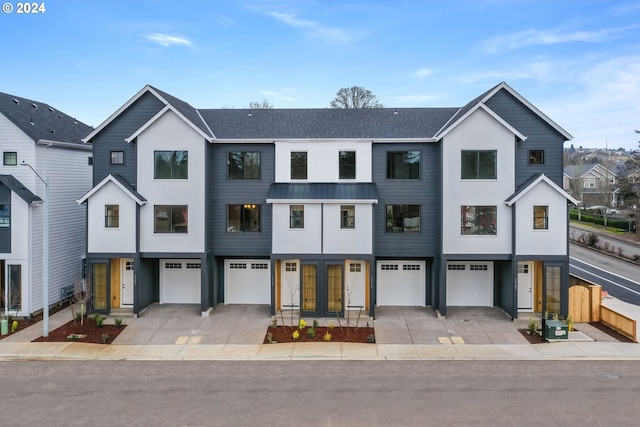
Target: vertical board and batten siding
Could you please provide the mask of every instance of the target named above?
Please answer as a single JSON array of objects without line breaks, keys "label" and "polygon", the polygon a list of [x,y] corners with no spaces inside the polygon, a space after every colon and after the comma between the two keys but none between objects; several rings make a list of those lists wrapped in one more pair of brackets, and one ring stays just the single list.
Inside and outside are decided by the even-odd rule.
[{"label": "vertical board and batten siding", "polygon": [[[208,144],[207,197],[208,229],[209,236],[208,243],[215,256],[243,257],[252,256],[269,257],[271,252],[272,206],[266,203],[270,185],[274,180],[275,174],[275,150],[273,144],[244,144],[239,142],[232,144]],[[239,180],[228,180],[227,156],[230,151],[248,151],[261,153],[261,179]],[[227,204],[247,204],[260,204],[260,232],[227,232]]]},{"label": "vertical board and batten siding", "polygon": [[[378,204],[374,206],[374,250],[377,257],[434,257],[439,250],[440,204],[440,156],[437,143],[373,143],[372,174],[378,193]],[[421,204],[420,232],[414,233],[386,233],[386,208],[387,204]],[[421,151],[421,164],[420,179],[386,179],[386,173],[387,151],[415,151]]]},{"label": "vertical board and batten siding", "polygon": [[[527,137],[526,141],[516,143],[516,167],[515,184],[517,188],[534,174],[543,173],[550,178],[553,182],[562,187],[563,183],[563,149],[564,137],[537,115],[505,90],[501,90],[487,101],[486,105],[508,123]],[[544,150],[544,165],[529,165],[528,160],[529,150]]]},{"label": "vertical board and batten siding", "polygon": [[[145,93],[102,130],[93,140],[93,185],[96,185],[109,174],[119,174],[134,186],[137,182],[136,169],[137,158],[135,142],[128,143],[124,140],[129,137],[164,107],[163,103],[150,93]],[[124,165],[110,165],[110,151],[124,151]]]}]

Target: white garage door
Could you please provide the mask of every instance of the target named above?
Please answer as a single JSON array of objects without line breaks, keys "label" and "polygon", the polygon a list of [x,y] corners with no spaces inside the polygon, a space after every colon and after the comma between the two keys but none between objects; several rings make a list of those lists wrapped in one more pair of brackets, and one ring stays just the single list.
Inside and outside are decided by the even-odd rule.
[{"label": "white garage door", "polygon": [[377,286],[377,306],[425,306],[426,268],[426,261],[377,261],[377,268],[376,282]]},{"label": "white garage door", "polygon": [[271,304],[271,285],[270,264],[270,260],[225,260],[225,304]]},{"label": "white garage door", "polygon": [[160,303],[190,303],[199,304],[201,301],[201,263],[200,259],[186,260],[174,259],[176,260],[162,260],[160,263]]},{"label": "white garage door", "polygon": [[489,262],[447,262],[447,287],[446,294],[447,306],[493,306],[493,263]]}]

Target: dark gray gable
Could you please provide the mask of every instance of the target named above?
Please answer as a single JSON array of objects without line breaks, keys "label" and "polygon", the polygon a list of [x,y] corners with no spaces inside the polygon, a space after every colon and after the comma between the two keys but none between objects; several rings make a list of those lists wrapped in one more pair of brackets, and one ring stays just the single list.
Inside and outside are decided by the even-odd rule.
[{"label": "dark gray gable", "polygon": [[67,115],[44,103],[23,98],[0,92],[0,112],[32,139],[36,141],[41,140],[85,144],[80,140],[92,131],[91,127]]},{"label": "dark gray gable", "polygon": [[377,192],[375,184],[371,183],[272,183],[266,200],[377,200]]},{"label": "dark gray gable", "polygon": [[113,177],[115,179],[125,188],[138,199],[145,202],[148,200],[145,198],[137,192],[133,185],[128,182],[125,178],[118,174],[114,174]]},{"label": "dark gray gable", "polygon": [[0,183],[2,183],[26,202],[29,204],[36,202],[42,202],[42,199],[41,199],[29,190],[18,180],[12,175],[0,175]]},{"label": "dark gray gable", "polygon": [[188,120],[205,134],[212,137],[211,133],[209,129],[207,129],[206,125],[200,117],[196,109],[187,103],[175,97],[152,86],[149,86],[168,102],[177,110]]}]

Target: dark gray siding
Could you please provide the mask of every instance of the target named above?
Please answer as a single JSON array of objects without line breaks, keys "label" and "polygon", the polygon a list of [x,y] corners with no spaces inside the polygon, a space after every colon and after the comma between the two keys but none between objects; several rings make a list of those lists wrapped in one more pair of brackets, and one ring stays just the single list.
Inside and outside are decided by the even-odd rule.
[{"label": "dark gray siding", "polygon": [[134,310],[135,314],[139,314],[141,311],[155,302],[159,302],[159,259],[148,259],[140,258],[136,264],[137,266],[136,278],[137,276],[135,306]]},{"label": "dark gray siding", "polygon": [[[16,218],[12,215],[10,219],[10,227],[6,228],[0,228],[0,253],[11,253],[11,229]],[[7,205],[11,206],[11,191],[8,187],[1,183],[0,184],[0,205]]]},{"label": "dark gray siding", "polygon": [[[215,256],[222,256],[231,257],[235,256],[244,257],[258,256],[269,257],[271,252],[272,208],[266,201],[270,185],[275,180],[275,147],[271,144],[239,144],[210,144],[208,148],[207,203],[208,221],[207,225],[209,237],[208,242],[208,249],[212,250]],[[261,178],[252,180],[228,180],[227,175],[227,156],[229,151],[249,151],[261,153]],[[260,232],[227,232],[227,204],[245,204],[247,203],[260,204]]]},{"label": "dark gray siding", "polygon": [[[97,184],[109,174],[119,174],[135,187],[136,183],[136,162],[136,143],[127,143],[124,139],[129,137],[145,123],[164,107],[163,103],[150,93],[146,93],[124,111],[100,132],[93,140],[93,186]],[[110,151],[124,151],[124,165],[110,165]]]},{"label": "dark gray siding", "polygon": [[[538,116],[505,90],[501,90],[487,101],[487,105],[508,123],[527,137],[526,141],[516,143],[516,189],[530,177],[537,173],[544,173],[558,185],[562,188],[563,160],[563,149],[564,137]],[[544,150],[544,165],[528,165],[528,150]]]},{"label": "dark gray siding", "polygon": [[517,313],[515,289],[514,283],[515,279],[514,270],[514,262],[510,260],[508,261],[494,261],[494,305],[499,306],[508,314],[513,317],[517,317]]},{"label": "dark gray siding", "polygon": [[[374,245],[376,257],[434,257],[438,252],[441,208],[440,197],[440,154],[437,143],[416,143],[412,144],[373,144],[372,163],[373,180],[376,184],[378,192],[378,204],[374,206]],[[420,233],[386,233],[386,208],[387,204],[421,204],[421,216]],[[388,151],[414,151],[421,150],[421,164],[420,179],[386,179],[386,156]]]}]

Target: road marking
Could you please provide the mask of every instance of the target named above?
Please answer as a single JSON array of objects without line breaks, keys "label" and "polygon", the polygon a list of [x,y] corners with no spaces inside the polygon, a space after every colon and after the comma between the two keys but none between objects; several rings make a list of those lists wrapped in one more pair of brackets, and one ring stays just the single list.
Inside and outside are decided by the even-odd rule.
[{"label": "road marking", "polygon": [[[572,267],[576,269],[584,272],[590,275],[610,283],[611,284],[617,286],[635,294],[640,295],[640,292],[637,291],[606,278],[593,273],[581,268],[574,265]],[[627,279],[626,279],[633,283],[637,283],[637,282]],[[582,278],[584,279],[589,281],[590,280],[586,278]],[[588,265],[590,264],[584,263]],[[607,270],[603,270],[601,271],[605,271]],[[620,277],[622,276],[617,276]]]},{"label": "road marking", "polygon": [[462,337],[458,337],[454,336],[455,337],[451,337],[452,342],[455,344],[464,344],[464,339],[463,341]]},{"label": "road marking", "polygon": [[438,337],[440,344],[451,344],[451,339],[450,341],[449,337]]},{"label": "road marking", "polygon": [[588,263],[577,258],[569,256],[571,260],[572,259],[586,265],[596,269],[607,273],[620,278],[628,281],[638,285],[640,286],[640,283],[628,278],[609,271],[596,266]]}]

